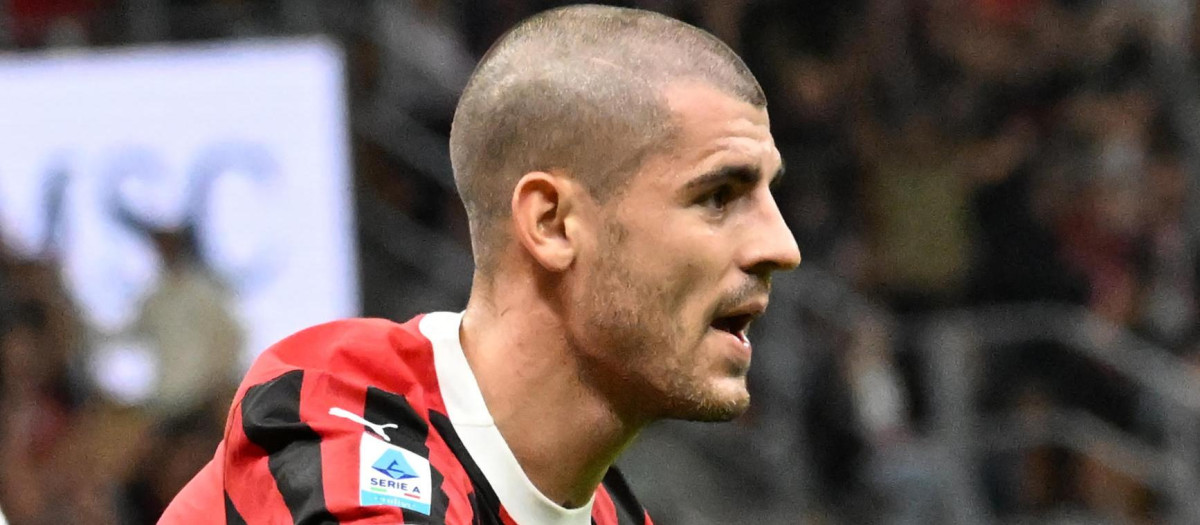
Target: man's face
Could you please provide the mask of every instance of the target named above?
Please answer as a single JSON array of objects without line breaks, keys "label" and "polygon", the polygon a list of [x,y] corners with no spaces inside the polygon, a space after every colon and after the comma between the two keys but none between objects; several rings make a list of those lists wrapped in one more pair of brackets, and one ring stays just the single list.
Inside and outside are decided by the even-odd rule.
[{"label": "man's face", "polygon": [[624,410],[652,419],[728,420],[745,411],[750,400],[745,381],[753,350],[744,332],[750,321],[766,308],[771,271],[794,268],[800,261],[799,250],[773,199],[769,185],[781,170],[781,160],[770,133],[767,112],[702,84],[672,85],[664,93],[680,129],[668,152],[650,158],[622,193],[597,210],[594,242],[579,262],[581,285],[575,288],[571,303],[578,309],[571,342],[585,352],[591,382],[609,390],[608,395],[625,403]]}]

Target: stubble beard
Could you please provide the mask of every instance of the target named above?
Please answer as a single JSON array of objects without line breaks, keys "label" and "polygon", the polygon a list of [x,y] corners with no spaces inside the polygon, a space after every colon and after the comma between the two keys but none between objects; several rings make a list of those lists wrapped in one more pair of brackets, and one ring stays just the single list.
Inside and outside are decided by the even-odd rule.
[{"label": "stubble beard", "polygon": [[638,417],[651,420],[670,419],[710,422],[728,421],[744,413],[750,403],[743,384],[741,395],[723,393],[711,381],[713,372],[704,368],[704,362],[698,359],[702,341],[707,337],[707,331],[698,335],[685,333],[687,327],[672,318],[671,293],[654,284],[657,280],[638,275],[632,269],[637,267],[628,262],[619,242],[614,242],[603,251],[609,255],[599,261],[589,280],[585,309],[587,348],[584,353],[590,357],[591,380],[607,384],[606,390],[629,412],[639,412]]}]

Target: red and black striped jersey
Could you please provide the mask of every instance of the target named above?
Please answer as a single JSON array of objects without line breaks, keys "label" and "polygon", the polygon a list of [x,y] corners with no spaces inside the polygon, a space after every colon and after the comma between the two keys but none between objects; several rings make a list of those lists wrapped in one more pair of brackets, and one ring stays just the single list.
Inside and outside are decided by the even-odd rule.
[{"label": "red and black striped jersey", "polygon": [[494,424],[459,343],[460,313],[430,313],[401,324],[375,319],[343,320],[306,329],[272,346],[257,359],[237,391],[216,456],[174,499],[159,523],[216,524],[410,524],[632,525],[652,523],[615,467],[611,468],[587,506],[567,509],[541,495],[524,473]]}]

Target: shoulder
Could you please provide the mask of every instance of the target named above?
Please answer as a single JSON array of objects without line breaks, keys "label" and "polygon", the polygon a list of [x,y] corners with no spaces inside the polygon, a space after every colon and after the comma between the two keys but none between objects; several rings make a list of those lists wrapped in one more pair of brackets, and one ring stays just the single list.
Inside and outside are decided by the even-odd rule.
[{"label": "shoulder", "polygon": [[301,372],[306,376],[334,379],[338,382],[373,386],[393,392],[402,393],[436,386],[431,342],[419,331],[419,323],[424,316],[420,315],[402,324],[384,319],[355,318],[334,321],[313,326],[292,334],[265,350],[252,365],[239,389],[239,398],[249,388],[292,372]]},{"label": "shoulder", "polygon": [[[226,492],[237,510],[260,517],[245,522],[272,522],[282,515],[328,522],[330,516],[387,517],[386,522],[440,522],[448,514],[469,512],[472,507],[464,498],[472,491],[460,461],[444,444],[431,417],[445,411],[434,367],[432,344],[418,329],[423,315],[401,324],[379,319],[348,319],[319,325],[298,332],[267,349],[251,368],[234,401],[227,424],[223,462]],[[270,497],[276,501],[267,506],[255,499],[264,485],[277,487]]]},{"label": "shoulder", "polygon": [[262,357],[316,364],[322,363],[342,353],[401,351],[415,346],[428,345],[428,339],[422,335],[418,327],[422,314],[402,324],[387,319],[371,318],[352,318],[333,321],[313,326],[299,331],[283,339],[266,350]]}]

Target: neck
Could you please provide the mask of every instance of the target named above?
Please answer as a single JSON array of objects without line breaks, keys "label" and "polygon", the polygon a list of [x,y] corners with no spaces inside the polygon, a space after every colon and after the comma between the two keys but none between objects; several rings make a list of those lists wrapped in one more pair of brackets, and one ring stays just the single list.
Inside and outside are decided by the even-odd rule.
[{"label": "neck", "polygon": [[560,309],[535,290],[493,283],[483,286],[477,279],[459,331],[466,358],[476,377],[488,408],[498,428],[526,475],[544,496],[565,507],[578,507],[587,503],[613,462],[645,424],[622,418],[611,402],[600,391],[586,383],[581,361],[568,343]]}]

